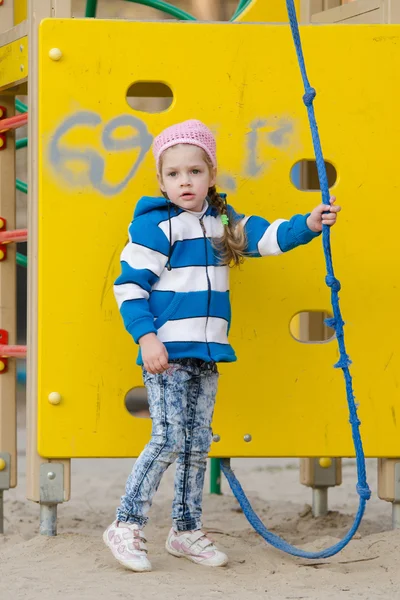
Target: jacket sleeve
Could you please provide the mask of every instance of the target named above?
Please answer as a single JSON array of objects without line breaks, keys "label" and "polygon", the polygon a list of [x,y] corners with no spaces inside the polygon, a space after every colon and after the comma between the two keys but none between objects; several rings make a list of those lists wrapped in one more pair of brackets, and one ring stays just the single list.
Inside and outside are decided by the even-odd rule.
[{"label": "jacket sleeve", "polygon": [[309,214],[303,215],[299,214],[294,216],[289,220],[280,219],[271,223],[259,216],[252,216],[248,217],[242,214],[236,213],[233,208],[229,206],[228,210],[230,217],[243,224],[247,240],[246,253],[251,257],[259,257],[273,255],[278,255],[293,249],[301,245],[305,245],[321,234],[313,232],[307,225],[307,219]]},{"label": "jacket sleeve", "polygon": [[114,294],[126,328],[137,344],[141,337],[149,333],[158,332],[154,326],[154,317],[150,310],[148,299],[153,286],[159,278],[167,262],[169,249],[169,242],[162,230],[156,225],[139,218],[133,221],[129,228],[129,240],[122,252],[120,257],[121,267],[121,273],[114,283]]}]

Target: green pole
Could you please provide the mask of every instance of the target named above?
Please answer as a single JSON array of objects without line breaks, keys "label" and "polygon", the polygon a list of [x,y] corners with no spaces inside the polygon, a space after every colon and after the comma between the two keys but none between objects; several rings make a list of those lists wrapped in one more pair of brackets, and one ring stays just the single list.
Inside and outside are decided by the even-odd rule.
[{"label": "green pole", "polygon": [[16,108],[19,112],[24,113],[28,111],[28,106],[18,99],[16,99],[15,104]]},{"label": "green pole", "polygon": [[220,458],[211,458],[210,463],[211,463],[210,478],[210,493],[212,494],[221,495],[221,473]]},{"label": "green pole", "polygon": [[16,181],[16,189],[20,191],[27,194],[28,192],[28,188],[27,183],[24,182],[18,179]]},{"label": "green pole", "polygon": [[20,253],[17,253],[16,256],[16,261],[17,265],[27,268],[27,257],[24,255]]},{"label": "green pole", "polygon": [[28,143],[28,139],[26,138],[22,138],[16,141],[16,148],[17,150],[24,147],[27,147]]},{"label": "green pole", "polygon": [[99,0],[87,0],[86,4],[85,17],[88,18],[94,18],[96,17],[97,5],[97,1]]}]

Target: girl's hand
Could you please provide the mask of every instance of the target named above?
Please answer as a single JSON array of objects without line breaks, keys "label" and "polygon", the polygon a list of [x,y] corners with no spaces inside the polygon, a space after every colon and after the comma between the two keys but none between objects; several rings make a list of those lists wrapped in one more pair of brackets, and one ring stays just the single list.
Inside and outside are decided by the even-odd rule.
[{"label": "girl's hand", "polygon": [[170,367],[168,363],[168,354],[164,345],[157,337],[155,333],[150,333],[143,336],[138,340],[141,348],[144,367],[149,373],[154,374],[162,373]]},{"label": "girl's hand", "polygon": [[329,208],[326,204],[321,204],[314,209],[311,213],[307,219],[307,225],[311,231],[316,232],[322,231],[322,226],[325,225],[331,226],[335,224],[337,219],[337,213],[341,211],[341,207],[337,205],[335,207],[333,202],[337,201],[335,197],[330,197],[330,204]]}]

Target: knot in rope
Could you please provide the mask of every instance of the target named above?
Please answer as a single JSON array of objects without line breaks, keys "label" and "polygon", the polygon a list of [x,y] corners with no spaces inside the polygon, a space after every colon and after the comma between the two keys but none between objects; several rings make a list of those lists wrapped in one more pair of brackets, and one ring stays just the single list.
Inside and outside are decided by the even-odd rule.
[{"label": "knot in rope", "polygon": [[360,498],[364,499],[365,500],[369,500],[371,496],[371,491],[367,483],[364,485],[358,483],[356,486],[357,493],[359,494]]},{"label": "knot in rope", "polygon": [[303,96],[303,100],[304,104],[308,107],[311,106],[316,96],[316,91],[314,88],[310,87],[309,87]]},{"label": "knot in rope", "polygon": [[340,281],[335,277],[332,275],[327,275],[325,279],[326,285],[332,289],[333,291],[338,292],[340,291],[341,287]]}]

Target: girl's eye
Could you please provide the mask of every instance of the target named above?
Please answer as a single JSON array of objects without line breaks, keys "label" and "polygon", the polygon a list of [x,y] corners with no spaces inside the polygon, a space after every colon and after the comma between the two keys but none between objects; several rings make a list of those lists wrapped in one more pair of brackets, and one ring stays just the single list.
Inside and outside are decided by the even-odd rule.
[{"label": "girl's eye", "polygon": [[177,173],[175,172],[171,172],[167,175],[170,177],[175,177]]},{"label": "girl's eye", "polygon": [[194,175],[201,173],[199,172],[201,171],[197,169],[193,169],[192,172]]}]

